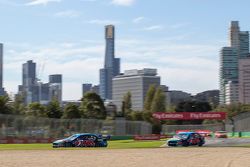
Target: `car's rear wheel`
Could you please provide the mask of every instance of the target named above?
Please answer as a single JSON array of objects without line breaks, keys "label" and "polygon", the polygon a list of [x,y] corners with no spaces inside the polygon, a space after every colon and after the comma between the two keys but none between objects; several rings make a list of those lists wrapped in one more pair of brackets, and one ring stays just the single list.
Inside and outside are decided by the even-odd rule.
[{"label": "car's rear wheel", "polygon": [[201,140],[198,144],[199,147],[203,146],[203,144],[204,144]]}]

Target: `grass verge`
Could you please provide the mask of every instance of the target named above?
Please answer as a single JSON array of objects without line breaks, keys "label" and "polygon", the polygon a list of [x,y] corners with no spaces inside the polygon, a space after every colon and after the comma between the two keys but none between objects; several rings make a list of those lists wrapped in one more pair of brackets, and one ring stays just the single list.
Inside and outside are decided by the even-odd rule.
[{"label": "grass verge", "polygon": [[[155,141],[143,141],[125,140],[118,140],[116,141],[109,141],[108,144],[109,144],[107,148],[100,148],[103,149],[124,149],[143,148],[158,148],[165,143],[165,140]],[[7,150],[63,150],[82,149],[101,149],[99,148],[56,148],[52,148],[52,144],[0,144],[0,151]]]}]

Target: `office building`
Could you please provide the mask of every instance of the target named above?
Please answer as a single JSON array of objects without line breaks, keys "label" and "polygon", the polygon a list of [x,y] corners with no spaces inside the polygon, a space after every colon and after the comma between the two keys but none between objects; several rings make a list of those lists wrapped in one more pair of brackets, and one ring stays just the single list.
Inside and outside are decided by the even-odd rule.
[{"label": "office building", "polygon": [[239,102],[243,104],[250,104],[250,58],[246,58],[244,59],[240,59],[239,62]]},{"label": "office building", "polygon": [[128,70],[124,72],[124,74],[117,76],[113,79],[113,89],[112,94],[113,98],[113,102],[117,107],[117,111],[121,111],[122,103],[124,95],[125,95],[129,92],[131,93],[132,109],[136,111],[142,111],[143,109],[145,97],[150,85],[160,86],[160,78],[157,74],[157,70],[155,69],[145,69],[147,68],[140,70]]},{"label": "office building", "polygon": [[194,99],[197,101],[203,102],[207,102],[211,104],[214,107],[218,106],[219,102],[219,90],[209,90],[207,91],[206,91],[199,93],[194,96]]},{"label": "office building", "polygon": [[120,60],[119,58],[115,58],[115,27],[112,25],[107,25],[105,28],[105,38],[106,42],[105,53],[105,57],[104,68],[100,69],[100,90],[99,90],[101,98],[104,99],[112,99],[112,80],[115,76],[119,75],[120,71]]},{"label": "office building", "polygon": [[3,53],[4,55],[3,50],[3,45],[4,44],[0,43],[0,96],[2,96],[6,94],[6,93],[3,87]]},{"label": "office building", "polygon": [[62,75],[58,74],[49,76],[49,83],[44,83],[40,81],[36,78],[36,63],[35,63],[31,60],[30,60],[23,64],[22,68],[23,72],[22,77],[22,85],[19,85],[19,94],[20,94],[25,97],[24,98],[24,103],[27,105],[34,102],[38,102],[45,105],[49,103],[52,99],[58,100],[60,104],[62,101]]},{"label": "office building", "polygon": [[[235,88],[239,85],[238,81],[239,77],[239,73],[238,64],[239,59],[245,58],[249,56],[249,35],[248,31],[240,31],[239,22],[237,21],[232,21],[230,26],[229,35],[230,46],[228,47],[223,47],[220,53],[220,104],[227,104],[235,100],[239,93],[240,92],[230,91],[232,87]],[[233,96],[232,94],[233,92],[237,93]],[[227,91],[226,88],[226,83],[227,85]],[[231,97],[226,97],[228,95]]]},{"label": "office building", "polygon": [[166,97],[167,101],[167,106],[169,107],[178,105],[181,102],[188,101],[192,100],[192,95],[189,93],[178,90],[169,90],[166,95],[167,99]]},{"label": "office building", "polygon": [[62,75],[60,74],[55,74],[53,75],[49,75],[49,81],[48,85],[49,89],[49,101],[53,100],[53,99],[57,100],[61,105],[62,103]]},{"label": "office building", "polygon": [[223,47],[220,53],[220,104],[226,104],[226,99],[225,86],[229,81],[238,82],[238,53],[236,48],[230,47]]},{"label": "office building", "polygon": [[26,105],[31,103],[34,102],[38,102],[39,96],[39,87],[37,83],[36,74],[36,63],[35,63],[31,60],[28,61],[22,65],[22,84],[23,85],[19,86],[19,93],[21,93],[24,97],[24,102]]},{"label": "office building", "polygon": [[94,92],[99,95],[99,89],[100,91],[99,86],[100,85],[94,85],[93,87],[92,85],[91,91]]},{"label": "office building", "polygon": [[239,86],[238,81],[228,81],[225,85],[225,104],[234,104],[239,102]]},{"label": "office building", "polygon": [[83,96],[88,92],[90,92],[92,88],[92,84],[89,84],[85,83],[87,84],[82,84],[82,96]]},{"label": "office building", "polygon": [[93,92],[99,95],[99,85],[94,85],[86,83],[87,84],[82,84],[82,96],[83,96],[88,92]]},{"label": "office building", "polygon": [[45,84],[39,81],[37,84],[39,90],[38,95],[39,99],[38,97],[37,102],[38,102],[45,105],[49,103],[50,99],[49,98],[49,94],[50,88],[48,83],[45,83]]}]

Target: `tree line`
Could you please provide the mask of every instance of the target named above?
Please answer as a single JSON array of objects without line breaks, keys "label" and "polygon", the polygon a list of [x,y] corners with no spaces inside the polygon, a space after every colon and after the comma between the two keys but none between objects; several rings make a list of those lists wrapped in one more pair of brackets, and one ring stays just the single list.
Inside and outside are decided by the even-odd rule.
[{"label": "tree line", "polygon": [[[161,124],[200,124],[204,122],[199,120],[193,121],[160,121],[156,120],[151,116],[155,112],[198,112],[219,111],[223,111],[227,112],[229,119],[241,113],[250,111],[250,105],[244,104],[235,104],[220,106],[213,108],[208,102],[190,101],[184,101],[179,103],[175,106],[170,107],[166,108],[166,95],[161,88],[154,85],[151,85],[148,90],[145,97],[144,102],[144,106],[142,111],[136,111],[132,110],[132,105],[133,105],[131,92],[128,92],[124,95],[121,109],[117,109],[118,111],[122,110],[121,114],[116,114],[116,116],[125,117],[126,120],[139,121],[145,121],[149,122],[154,125],[158,126]],[[24,104],[24,98],[20,95],[16,95],[14,102],[10,103],[8,96],[0,96],[0,114],[28,115],[38,117],[56,118],[69,119],[81,118],[98,119],[106,119],[107,113],[103,101],[99,95],[93,92],[87,92],[81,100],[80,105],[73,103],[69,103],[62,107],[58,101],[54,99],[46,105],[41,104],[36,102],[30,104],[26,106]]]},{"label": "tree line", "polygon": [[16,96],[14,102],[10,102],[9,97],[7,96],[0,96],[0,114],[6,114],[23,115],[39,117],[53,118],[72,119],[82,118],[97,119],[105,119],[106,117],[106,112],[103,101],[102,100],[99,95],[93,92],[88,92],[81,100],[80,106],[74,103],[67,103],[63,108],[61,105],[56,99],[54,99],[46,105],[43,105],[37,102],[31,103],[25,107],[23,97],[19,95]]}]

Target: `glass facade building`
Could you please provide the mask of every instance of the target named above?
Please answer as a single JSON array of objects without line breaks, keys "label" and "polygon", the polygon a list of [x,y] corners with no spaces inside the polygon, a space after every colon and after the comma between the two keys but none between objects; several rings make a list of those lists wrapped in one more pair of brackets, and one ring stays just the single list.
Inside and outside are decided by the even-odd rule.
[{"label": "glass facade building", "polygon": [[0,43],[0,96],[2,96],[6,94],[5,90],[4,92],[3,83],[3,45],[4,44]]},{"label": "glass facade building", "polygon": [[[238,90],[236,87],[238,86],[239,78],[239,63],[238,63],[240,59],[245,58],[249,56],[249,35],[248,31],[240,31],[239,22],[237,21],[232,21],[230,27],[229,34],[230,38],[230,46],[228,47],[223,47],[220,52],[220,104],[227,104],[231,103],[236,102],[235,97],[238,97],[238,92],[234,91],[226,91],[231,89],[226,89],[226,85],[227,87],[233,87],[230,85],[233,85],[234,90]],[[225,100],[227,99],[234,99],[232,100]]]},{"label": "glass facade building", "polygon": [[31,60],[30,60],[23,64],[22,72],[23,70],[22,78],[22,82],[23,84],[19,86],[19,94],[23,95],[25,104],[27,105],[33,102],[38,102],[42,104],[47,104],[54,98],[60,102],[58,103],[62,103],[62,75],[60,74],[50,75],[49,78],[49,82],[47,83],[43,83],[36,78],[36,63],[35,63]]},{"label": "glass facade building", "polygon": [[106,39],[105,55],[104,68],[100,69],[100,88],[99,93],[103,100],[104,99],[112,99],[112,80],[115,76],[119,75],[120,71],[120,60],[119,58],[115,58],[115,27],[112,25],[108,25],[106,26],[105,27],[105,41]]}]

